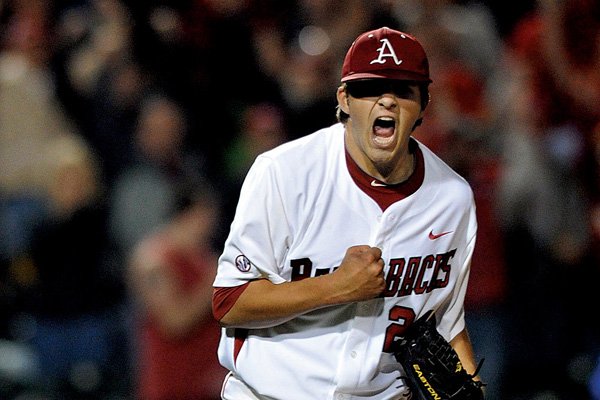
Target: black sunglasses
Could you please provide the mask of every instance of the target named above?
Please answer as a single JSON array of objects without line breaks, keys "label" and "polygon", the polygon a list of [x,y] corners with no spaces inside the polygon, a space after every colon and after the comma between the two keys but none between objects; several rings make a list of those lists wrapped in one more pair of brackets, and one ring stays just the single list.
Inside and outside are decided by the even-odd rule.
[{"label": "black sunglasses", "polygon": [[392,93],[401,98],[409,98],[413,96],[416,82],[401,80],[379,79],[371,79],[367,80],[360,80],[347,82],[346,87],[347,93],[356,98],[379,97],[388,93]]}]

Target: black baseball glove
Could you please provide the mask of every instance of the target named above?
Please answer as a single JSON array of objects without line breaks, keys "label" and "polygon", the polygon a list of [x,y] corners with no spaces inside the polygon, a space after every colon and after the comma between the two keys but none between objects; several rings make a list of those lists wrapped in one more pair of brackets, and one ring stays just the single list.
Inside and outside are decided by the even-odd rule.
[{"label": "black baseball glove", "polygon": [[478,368],[473,375],[468,374],[464,369],[455,351],[450,345],[439,333],[436,328],[436,321],[433,313],[429,312],[411,325],[403,338],[398,341],[394,356],[403,367],[405,371],[407,380],[413,394],[412,400],[480,400],[485,399],[482,388],[483,382],[472,379],[478,372],[483,360],[479,364]]}]

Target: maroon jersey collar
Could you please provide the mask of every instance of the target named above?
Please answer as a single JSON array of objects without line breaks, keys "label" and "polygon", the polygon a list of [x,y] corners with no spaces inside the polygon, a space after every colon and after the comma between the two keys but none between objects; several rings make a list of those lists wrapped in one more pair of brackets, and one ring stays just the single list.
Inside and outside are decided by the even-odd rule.
[{"label": "maroon jersey collar", "polygon": [[409,178],[403,182],[396,184],[388,185],[375,179],[363,171],[352,158],[346,149],[345,153],[346,163],[349,172],[356,185],[364,192],[376,201],[383,211],[392,204],[409,196],[418,190],[422,183],[424,178],[424,161],[422,152],[417,142],[411,138],[409,145],[410,152],[414,154],[416,158],[416,162],[415,169]]}]

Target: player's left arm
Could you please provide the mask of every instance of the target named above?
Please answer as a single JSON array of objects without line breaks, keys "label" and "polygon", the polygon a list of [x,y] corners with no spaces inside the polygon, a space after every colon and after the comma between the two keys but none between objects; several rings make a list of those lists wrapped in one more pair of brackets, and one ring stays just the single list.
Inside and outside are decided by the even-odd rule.
[{"label": "player's left arm", "polygon": [[[467,373],[472,374],[476,371],[477,367],[477,363],[475,361],[475,356],[472,344],[468,334],[466,327],[450,341],[450,344],[456,352],[460,360],[463,367]],[[479,380],[479,377],[475,377],[475,379]]]},{"label": "player's left arm", "polygon": [[[461,269],[455,285],[454,298],[449,309],[446,312],[443,319],[453,316],[464,316],[464,301],[469,280],[470,268],[476,240],[476,219],[473,205],[470,211],[471,219],[470,217],[471,224],[470,231],[472,232],[465,248],[465,254],[464,263]],[[473,347],[468,332],[467,327],[465,325],[449,342],[457,354],[465,371],[472,375],[477,371],[477,363]],[[445,322],[451,326],[456,324],[458,320],[454,320],[451,318]],[[479,376],[474,378],[479,381]],[[474,200],[471,199],[472,205]]]}]

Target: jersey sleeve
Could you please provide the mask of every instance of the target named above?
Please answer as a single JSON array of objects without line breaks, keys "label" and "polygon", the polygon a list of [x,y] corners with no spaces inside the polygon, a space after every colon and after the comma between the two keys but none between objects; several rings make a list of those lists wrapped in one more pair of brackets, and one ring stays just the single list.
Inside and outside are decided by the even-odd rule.
[{"label": "jersey sleeve", "polygon": [[452,294],[448,301],[437,314],[441,317],[438,327],[439,332],[449,341],[462,331],[466,327],[465,320],[464,303],[468,285],[471,263],[476,241],[477,222],[476,221],[474,200],[472,198],[470,209],[467,213],[468,217],[467,228],[467,232],[464,249],[457,259],[458,267],[458,274]]},{"label": "jersey sleeve", "polygon": [[223,252],[219,258],[217,274],[214,283],[214,287],[229,287],[242,285],[252,280],[264,278],[274,283],[281,283],[285,281],[280,272],[287,249],[290,236],[289,224],[280,190],[275,162],[270,158],[260,155],[250,169],[241,188],[238,204],[228,237],[225,242]]}]

